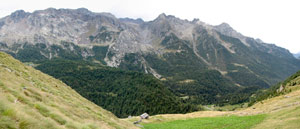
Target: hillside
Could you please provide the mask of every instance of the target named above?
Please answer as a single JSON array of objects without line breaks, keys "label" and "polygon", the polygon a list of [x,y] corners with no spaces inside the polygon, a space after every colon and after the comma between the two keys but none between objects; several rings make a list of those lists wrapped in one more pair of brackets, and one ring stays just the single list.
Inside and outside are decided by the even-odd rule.
[{"label": "hillside", "polygon": [[68,86],[60,81],[42,73],[30,67],[24,65],[7,54],[0,52],[0,126],[1,129],[39,129],[43,128],[52,129],[78,129],[119,128],[136,128],[132,124],[122,120],[120,120],[111,113],[105,110],[82,97]]},{"label": "hillside", "polygon": [[58,59],[55,59],[37,64],[37,69],[54,77],[61,80],[75,90],[84,97],[105,109],[110,111],[119,117],[126,117],[134,115],[139,115],[146,112],[150,115],[172,113],[185,113],[195,111],[196,107],[190,104],[183,103],[181,99],[173,94],[161,81],[150,75],[137,72],[126,71],[93,63],[81,61],[74,61]]},{"label": "hillside", "polygon": [[[264,100],[257,102],[253,106],[233,111],[203,111],[185,114],[173,114],[159,115],[153,116],[148,120],[144,120],[143,122],[146,128],[150,128],[155,127],[160,128],[164,128],[175,127],[172,129],[176,129],[182,127],[194,129],[205,128],[209,127],[220,128],[239,128],[272,129],[276,128],[285,129],[292,129],[300,128],[300,123],[299,125],[300,117],[300,71],[283,82],[283,88],[280,92],[282,93],[278,96],[274,97],[270,96],[270,97]],[[129,121],[135,121],[137,118],[126,119]],[[198,123],[193,122],[197,121]]]},{"label": "hillside", "polygon": [[44,60],[50,60],[54,58],[60,58],[70,60],[82,60],[95,61],[107,66],[150,74],[159,79],[163,80],[166,86],[179,97],[186,98],[192,103],[197,104],[217,104],[221,105],[225,103],[233,104],[247,101],[249,96],[257,90],[269,87],[284,79],[300,69],[300,60],[296,59],[288,50],[241,34],[225,23],[215,26],[207,24],[197,19],[191,21],[180,19],[171,15],[162,14],[152,21],[135,20],[130,18],[120,19],[109,13],[95,13],[83,8],[77,9],[58,9],[50,8],[45,10],[39,10],[29,13],[22,10],[18,10],[10,15],[0,19],[0,50],[8,53],[20,60],[24,62],[36,62]]}]

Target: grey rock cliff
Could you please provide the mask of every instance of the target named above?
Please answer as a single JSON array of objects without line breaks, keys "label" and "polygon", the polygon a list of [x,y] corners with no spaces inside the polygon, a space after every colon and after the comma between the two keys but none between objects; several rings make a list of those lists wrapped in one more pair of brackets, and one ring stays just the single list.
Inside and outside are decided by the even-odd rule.
[{"label": "grey rock cliff", "polygon": [[[288,50],[269,44],[263,43],[263,41],[245,36],[233,29],[229,24],[225,23],[215,26],[210,25],[203,22],[198,19],[191,21],[183,20],[171,15],[162,14],[152,21],[146,22],[141,19],[137,19],[123,18],[119,19],[109,13],[94,13],[85,8],[75,9],[57,9],[51,8],[44,10],[39,10],[32,13],[28,13],[21,10],[17,11],[6,17],[0,19],[0,50],[13,53],[17,56],[25,47],[24,43],[34,45],[41,43],[46,45],[40,53],[46,58],[50,59],[59,55],[61,50],[55,49],[51,46],[61,46],[62,50],[70,51],[72,53],[78,54],[84,58],[94,57],[98,53],[92,49],[96,46],[107,47],[103,59],[107,66],[120,67],[120,65],[126,63],[125,57],[131,54],[138,55],[133,65],[141,63],[142,72],[151,73],[158,78],[167,77],[162,72],[153,67],[146,55],[155,55],[166,61],[163,57],[171,54],[176,55],[185,54],[190,52],[196,57],[192,60],[197,60],[209,69],[216,70],[229,78],[234,78],[230,74],[242,69],[269,84],[273,83],[297,70],[299,62],[295,61],[292,55]],[[294,62],[284,66],[272,67],[275,62],[269,61],[265,61],[270,58],[276,59],[279,62]],[[283,69],[288,72],[272,79],[270,74],[281,74]],[[266,68],[265,74],[256,69],[257,67]],[[67,47],[61,42],[74,44]],[[271,71],[276,68],[278,72]]]}]

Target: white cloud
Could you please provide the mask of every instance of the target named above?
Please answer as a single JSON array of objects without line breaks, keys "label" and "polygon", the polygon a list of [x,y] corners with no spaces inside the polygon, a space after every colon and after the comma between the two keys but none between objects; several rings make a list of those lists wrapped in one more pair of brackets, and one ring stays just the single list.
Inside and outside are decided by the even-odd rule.
[{"label": "white cloud", "polygon": [[15,10],[22,9],[30,12],[37,10],[45,9],[49,7],[62,8],[74,8],[72,9],[83,7],[95,12],[110,12],[119,17],[142,18],[147,21],[152,20],[157,17],[161,13],[165,13],[169,15],[174,15],[179,18],[191,20],[194,18],[198,18],[204,22],[215,25],[223,22],[227,22],[235,29],[245,35],[252,37],[259,38],[268,43],[274,43],[277,45],[288,49],[292,52],[296,52],[300,51],[300,39],[297,32],[300,30],[300,17],[298,16],[300,11],[298,0],[220,0],[76,0],[22,0],[24,1],[16,0],[0,0],[0,17],[8,15]]}]

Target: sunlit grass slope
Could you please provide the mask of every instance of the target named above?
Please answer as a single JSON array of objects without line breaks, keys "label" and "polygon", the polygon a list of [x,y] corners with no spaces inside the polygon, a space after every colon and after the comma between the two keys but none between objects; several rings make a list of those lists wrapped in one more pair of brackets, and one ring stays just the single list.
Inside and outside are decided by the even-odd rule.
[{"label": "sunlit grass slope", "polygon": [[136,128],[135,126],[128,122],[117,118],[111,113],[94,104],[82,97],[71,88],[60,81],[38,71],[28,66],[23,65],[22,63],[14,59],[9,55],[0,52],[0,129],[78,129],[87,129],[110,128]]}]

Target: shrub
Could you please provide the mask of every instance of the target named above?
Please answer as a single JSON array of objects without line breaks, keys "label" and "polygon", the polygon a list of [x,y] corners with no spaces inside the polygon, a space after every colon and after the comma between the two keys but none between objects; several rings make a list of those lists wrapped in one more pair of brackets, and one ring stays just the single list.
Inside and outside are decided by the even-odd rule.
[{"label": "shrub", "polygon": [[4,86],[4,85],[0,80],[0,86]]},{"label": "shrub", "polygon": [[46,117],[48,117],[50,115],[50,111],[45,107],[39,104],[35,104],[34,106],[40,113],[41,114]]},{"label": "shrub", "polygon": [[50,117],[57,122],[62,125],[64,125],[68,122],[65,120],[60,116],[56,114],[52,114],[54,113],[50,114]]},{"label": "shrub", "polygon": [[0,116],[0,129],[17,129],[16,124],[15,126],[15,121],[10,118],[6,116]]},{"label": "shrub", "polygon": [[27,120],[22,120],[21,122],[20,120],[19,127],[21,129],[31,129],[32,127],[31,126],[32,124]]},{"label": "shrub", "polygon": [[78,127],[73,124],[75,123],[69,123],[69,121],[66,125],[67,128],[70,129],[78,129]]},{"label": "shrub", "polygon": [[14,117],[16,115],[14,110],[12,109],[7,109],[1,114],[5,116]]}]

